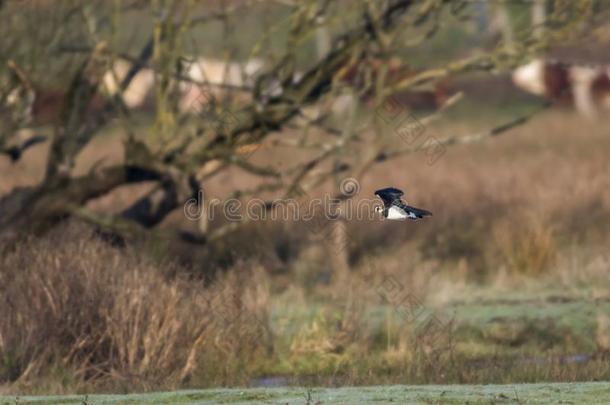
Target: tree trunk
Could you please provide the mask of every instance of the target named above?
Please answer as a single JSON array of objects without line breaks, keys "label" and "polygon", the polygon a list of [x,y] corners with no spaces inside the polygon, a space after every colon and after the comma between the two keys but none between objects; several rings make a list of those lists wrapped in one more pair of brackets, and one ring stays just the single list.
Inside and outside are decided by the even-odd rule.
[{"label": "tree trunk", "polygon": [[544,33],[544,25],[546,21],[546,0],[534,0],[532,7],[532,24],[534,27],[534,34],[537,38],[541,38]]}]

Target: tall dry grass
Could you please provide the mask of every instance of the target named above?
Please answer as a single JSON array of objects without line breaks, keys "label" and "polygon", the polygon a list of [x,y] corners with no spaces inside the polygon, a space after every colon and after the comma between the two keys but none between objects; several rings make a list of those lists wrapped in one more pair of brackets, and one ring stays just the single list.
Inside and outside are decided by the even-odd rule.
[{"label": "tall dry grass", "polygon": [[[0,322],[0,382],[11,382],[24,389],[33,389],[46,380],[62,381],[61,375],[70,377],[65,384],[74,387],[84,383],[146,389],[183,385],[203,367],[224,367],[228,373],[236,373],[243,362],[257,355],[264,356],[270,348],[264,344],[268,341],[266,293],[262,274],[250,271],[229,277],[208,288],[200,281],[177,277],[168,278],[172,265],[154,263],[133,251],[120,251],[95,238],[87,232],[63,229],[64,234],[55,233],[47,238],[28,242],[0,260],[0,307],[4,309]],[[245,338],[256,334],[256,339]]]},{"label": "tall dry grass", "polygon": [[[496,139],[479,144],[451,147],[433,166],[427,165],[425,153],[418,153],[403,159],[386,163],[371,171],[361,183],[361,197],[371,197],[375,188],[393,186],[406,189],[406,199],[414,205],[424,207],[435,213],[431,220],[417,224],[367,223],[352,232],[353,240],[361,243],[355,247],[364,249],[388,247],[393,252],[410,243],[416,244],[426,259],[454,267],[461,261],[475,279],[482,280],[503,268],[516,272],[537,273],[554,270],[557,259],[574,246],[592,249],[598,254],[605,251],[610,234],[610,171],[608,119],[593,123],[566,112],[550,111]],[[475,133],[489,124],[478,125],[450,122],[428,127],[426,133],[442,138],[447,135]]]}]

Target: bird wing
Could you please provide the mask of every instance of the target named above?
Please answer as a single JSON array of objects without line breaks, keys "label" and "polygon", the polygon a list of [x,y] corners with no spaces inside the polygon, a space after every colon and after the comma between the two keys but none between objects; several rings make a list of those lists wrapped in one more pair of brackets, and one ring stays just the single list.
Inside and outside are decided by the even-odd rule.
[{"label": "bird wing", "polygon": [[410,206],[400,201],[397,205],[411,218],[422,218],[426,216],[432,216],[431,212],[424,209],[422,209]]},{"label": "bird wing", "polygon": [[386,188],[375,191],[375,195],[379,197],[383,202],[385,207],[389,207],[396,201],[400,201],[400,197],[404,195],[404,192],[398,189],[390,187],[391,188]]}]

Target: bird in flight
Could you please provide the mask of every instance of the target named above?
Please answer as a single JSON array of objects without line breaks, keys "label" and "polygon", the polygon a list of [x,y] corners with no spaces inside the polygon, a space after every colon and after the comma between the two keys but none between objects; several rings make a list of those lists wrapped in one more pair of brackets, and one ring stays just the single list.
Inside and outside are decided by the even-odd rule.
[{"label": "bird in flight", "polygon": [[375,195],[379,197],[383,201],[384,207],[375,206],[375,211],[383,213],[384,218],[391,220],[401,220],[408,219],[415,220],[420,219],[426,216],[432,216],[432,213],[426,210],[409,206],[399,198],[404,195],[404,191],[391,187],[390,188],[386,188],[375,191]]}]

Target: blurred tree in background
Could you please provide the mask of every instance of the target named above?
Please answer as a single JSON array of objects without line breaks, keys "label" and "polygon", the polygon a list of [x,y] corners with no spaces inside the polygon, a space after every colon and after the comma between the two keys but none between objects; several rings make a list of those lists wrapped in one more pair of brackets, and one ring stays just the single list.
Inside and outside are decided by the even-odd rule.
[{"label": "blurred tree in background", "polygon": [[[27,148],[43,141],[49,144],[45,173],[37,185],[13,190],[0,200],[0,231],[5,248],[25,234],[42,234],[67,217],[78,217],[122,239],[139,235],[160,235],[156,226],[204,187],[208,179],[233,166],[262,179],[251,188],[235,190],[233,196],[260,196],[263,192],[288,198],[348,173],[360,178],[373,164],[420,149],[405,143],[397,148],[394,135],[371,129],[384,125],[376,113],[370,123],[359,122],[354,115],[359,103],[373,111],[386,108],[388,97],[432,91],[436,103],[421,121],[423,126],[460,98],[456,91],[439,98],[439,83],[472,71],[493,72],[509,69],[552,45],[595,27],[596,12],[607,7],[598,1],[479,2],[438,0],[336,1],[220,1],[203,4],[193,1],[37,1],[1,1],[2,31],[0,108],[3,114],[0,147],[13,161],[27,158]],[[85,147],[109,126],[122,128],[123,158],[111,165],[95,158],[86,173],[75,173],[75,162]],[[87,208],[87,202],[125,185],[152,181],[157,185],[119,214],[100,213]],[[289,168],[255,164],[247,158],[262,145],[266,148],[291,148],[302,154]],[[191,243],[202,243],[225,235],[241,225],[230,224],[210,230],[202,223],[199,230],[179,234]],[[483,139],[523,121],[523,116],[474,137],[441,139],[435,147]],[[144,130],[138,126],[138,111],[147,101],[153,116]],[[214,60],[217,77],[207,77]],[[438,52],[440,42],[449,47],[446,52]],[[480,26],[489,26],[482,39]],[[308,136],[312,127],[320,134]],[[474,42],[481,44],[475,48],[465,46]],[[475,29],[456,30],[464,25]]]}]

